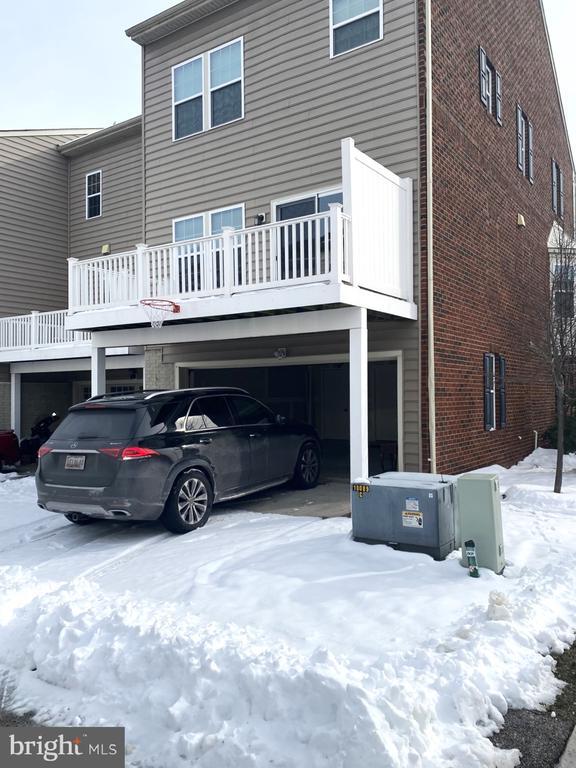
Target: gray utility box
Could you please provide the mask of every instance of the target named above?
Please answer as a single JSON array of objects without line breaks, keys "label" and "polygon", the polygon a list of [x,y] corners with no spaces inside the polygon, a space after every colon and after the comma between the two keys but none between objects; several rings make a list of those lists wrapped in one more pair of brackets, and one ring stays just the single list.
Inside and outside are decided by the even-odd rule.
[{"label": "gray utility box", "polygon": [[475,542],[477,562],[478,566],[487,568],[497,573],[501,573],[505,565],[499,482],[498,475],[491,473],[470,473],[461,476],[457,482],[458,505],[460,517],[460,542],[462,546],[463,558],[461,563],[467,567],[464,542],[471,539]]},{"label": "gray utility box", "polygon": [[459,545],[456,527],[456,490],[454,477],[417,473],[387,472],[370,478],[366,483],[352,483],[352,521],[353,539],[368,543],[384,543],[402,550],[427,553],[436,559],[443,559]]}]

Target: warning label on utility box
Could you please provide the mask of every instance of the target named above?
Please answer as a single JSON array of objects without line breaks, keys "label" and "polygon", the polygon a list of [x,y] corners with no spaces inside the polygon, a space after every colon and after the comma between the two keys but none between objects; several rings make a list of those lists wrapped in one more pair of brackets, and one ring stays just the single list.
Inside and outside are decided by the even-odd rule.
[{"label": "warning label on utility box", "polygon": [[419,502],[417,498],[409,497],[405,499],[405,509],[408,511],[419,511]]},{"label": "warning label on utility box", "polygon": [[422,512],[418,512],[409,510],[403,510],[402,513],[402,523],[403,527],[412,527],[423,528],[423,517]]}]

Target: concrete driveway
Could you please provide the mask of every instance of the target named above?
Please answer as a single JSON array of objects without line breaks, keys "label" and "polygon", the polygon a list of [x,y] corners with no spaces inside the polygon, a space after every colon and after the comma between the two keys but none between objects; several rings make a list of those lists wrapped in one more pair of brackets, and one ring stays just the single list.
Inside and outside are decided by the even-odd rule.
[{"label": "concrete driveway", "polygon": [[348,482],[343,480],[330,479],[320,483],[317,487],[309,490],[298,490],[288,485],[282,486],[218,505],[215,509],[219,512],[244,510],[269,514],[281,514],[297,516],[315,516],[325,518],[350,516],[350,486]]}]

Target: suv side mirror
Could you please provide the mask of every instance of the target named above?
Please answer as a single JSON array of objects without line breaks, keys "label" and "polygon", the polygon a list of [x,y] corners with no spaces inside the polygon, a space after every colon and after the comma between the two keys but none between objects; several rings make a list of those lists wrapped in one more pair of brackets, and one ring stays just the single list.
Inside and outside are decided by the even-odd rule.
[{"label": "suv side mirror", "polygon": [[284,415],[277,414],[276,417],[276,423],[280,425],[286,424],[288,420],[287,417],[283,416]]}]

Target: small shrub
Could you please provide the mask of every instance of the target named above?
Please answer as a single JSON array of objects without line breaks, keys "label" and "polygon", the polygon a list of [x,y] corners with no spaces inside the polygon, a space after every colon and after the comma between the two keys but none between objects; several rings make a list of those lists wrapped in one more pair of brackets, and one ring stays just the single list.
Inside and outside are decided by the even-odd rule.
[{"label": "small shrub", "polygon": [[[564,453],[567,454],[576,452],[576,416],[567,416],[565,420],[564,443]],[[556,448],[558,431],[557,424],[553,424],[542,436],[542,443],[544,447]]]}]

